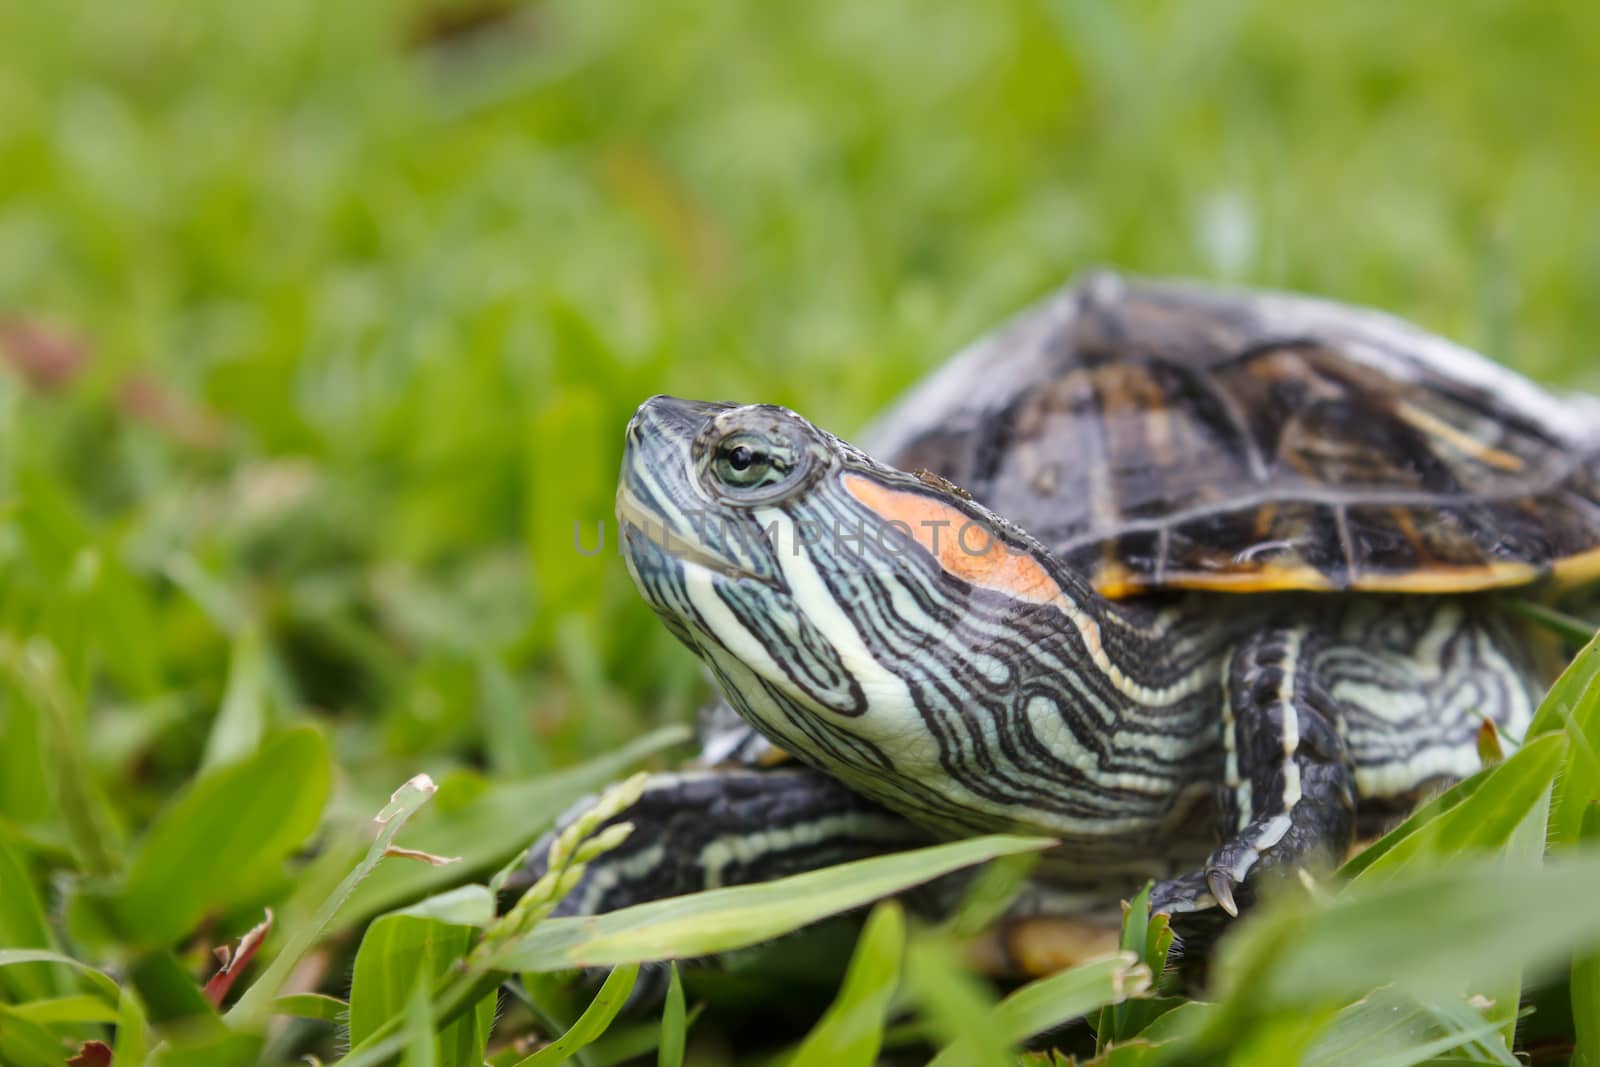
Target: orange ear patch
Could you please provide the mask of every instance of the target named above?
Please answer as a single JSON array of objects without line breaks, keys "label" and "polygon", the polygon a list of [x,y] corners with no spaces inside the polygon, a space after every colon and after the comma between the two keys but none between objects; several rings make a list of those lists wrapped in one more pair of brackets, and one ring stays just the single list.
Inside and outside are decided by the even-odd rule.
[{"label": "orange ear patch", "polygon": [[908,537],[937,561],[945,571],[966,582],[1034,603],[1050,603],[1062,594],[1059,585],[1031,554],[1012,551],[990,527],[951,505],[918,492],[889,488],[862,476],[846,473],[842,479],[845,489],[887,527],[880,541],[886,545],[903,544]]}]

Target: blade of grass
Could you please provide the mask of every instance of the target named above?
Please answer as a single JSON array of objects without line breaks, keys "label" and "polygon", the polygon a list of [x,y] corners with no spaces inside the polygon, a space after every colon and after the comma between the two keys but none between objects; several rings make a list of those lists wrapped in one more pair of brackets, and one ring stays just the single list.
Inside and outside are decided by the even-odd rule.
[{"label": "blade of grass", "polygon": [[264,638],[258,626],[252,623],[241,627],[234,637],[229,666],[227,683],[221,707],[207,739],[202,768],[207,769],[245,758],[255,751],[267,729],[267,651]]},{"label": "blade of grass", "polygon": [[1583,696],[1600,676],[1600,635],[1595,635],[1581,650],[1554,683],[1542,701],[1529,730],[1529,738],[1561,729],[1561,708],[1573,709],[1579,706]]},{"label": "blade of grass", "polygon": [[1543,799],[1570,749],[1571,741],[1564,733],[1546,735],[1533,740],[1502,763],[1488,770],[1480,787],[1466,794],[1456,805],[1428,820],[1367,865],[1352,880],[1353,886],[1392,876],[1424,856],[1450,856],[1469,849],[1491,849],[1503,847],[1536,807],[1542,809]]},{"label": "blade of grass", "polygon": [[993,860],[974,876],[960,903],[943,925],[948,932],[957,937],[975,937],[999,920],[1016,895],[1025,887],[1040,858],[1037,853],[1022,853]]},{"label": "blade of grass", "polygon": [[13,1010],[17,1016],[44,1025],[56,1023],[115,1023],[119,1017],[116,1005],[107,1003],[102,997],[88,994],[75,994],[67,996],[39,999],[15,1005]]},{"label": "blade of grass", "polygon": [[150,1028],[144,1006],[136,991],[128,986],[123,986],[119,1002],[114,1048],[113,1063],[134,1064],[144,1064],[150,1044]]},{"label": "blade of grass", "polygon": [[836,999],[802,1043],[791,1060],[791,1067],[869,1067],[877,1061],[887,1014],[898,987],[906,937],[904,912],[896,901],[884,901],[875,907],[864,927]]},{"label": "blade of grass", "polygon": [[508,941],[493,957],[494,966],[507,971],[551,970],[712,955],[775,938],[832,915],[844,912],[950,873],[1000,856],[1049,847],[1050,839],[994,835],[862,860],[762,883],[725,888],[642,904],[594,917],[546,919],[525,936]]},{"label": "blade of grass", "polygon": [[[1497,1023],[1483,1018],[1464,1003],[1457,1001],[1460,1011],[1436,1010],[1392,990],[1380,990],[1339,1012],[1313,1043],[1305,1057],[1305,1067],[1333,1067],[1353,1063],[1391,1067],[1411,1067],[1486,1038],[1497,1041]],[[1502,1046],[1497,1051],[1473,1057],[1473,1062],[1489,1062],[1514,1067],[1520,1062]]]},{"label": "blade of grass", "polygon": [[20,646],[6,634],[0,633],[0,665],[16,680],[18,691],[38,710],[42,761],[49,770],[46,780],[65,823],[81,870],[93,876],[111,876],[118,864],[118,842],[110,812],[87,759],[88,746],[83,735],[82,710],[55,648],[39,638]]},{"label": "blade of grass", "polygon": [[179,1020],[191,1031],[221,1029],[219,1015],[189,971],[169,949],[144,954],[127,966],[127,978],[152,1020],[163,1025]]},{"label": "blade of grass", "polygon": [[[475,936],[472,928],[420,916],[392,912],[371,923],[363,937],[352,970],[349,1009],[349,1040],[358,1046],[384,1027],[389,1020],[410,1010],[418,981],[424,984],[428,994],[470,950]],[[492,1011],[492,1002],[439,1025],[435,1042],[446,1065],[480,1064],[488,1035],[483,1007]]]},{"label": "blade of grass", "polygon": [[947,938],[925,933],[913,940],[907,950],[904,974],[905,987],[916,1003],[927,1032],[944,1047],[928,1065],[972,1067],[1008,1067],[1012,1062],[1008,1042],[989,1022],[995,1009],[995,997],[989,986],[965,968],[955,942]]},{"label": "blade of grass", "polygon": [[280,996],[272,1002],[272,1014],[319,1021],[335,1024],[346,1022],[348,1018],[349,1005],[344,1001],[329,995],[313,993]]},{"label": "blade of grass", "polygon": [[[18,947],[52,950],[56,947],[55,938],[22,851],[0,836],[0,944]],[[11,992],[13,1000],[19,1001],[64,994],[71,988],[64,975],[42,966],[9,968],[0,974],[0,993]]]},{"label": "blade of grass", "polygon": [[[1151,986],[1150,970],[1131,952],[1121,952],[1113,956],[1083,964],[1025,985],[1006,996],[982,1021],[987,1034],[1008,1046],[1015,1046],[1028,1038],[1081,1018],[1107,1005],[1115,1005],[1145,993]],[[958,1061],[952,1045],[934,1059],[929,1067],[949,1067]]]},{"label": "blade of grass", "polygon": [[357,887],[380,863],[405,823],[434,795],[435,787],[427,776],[417,776],[397,790],[390,802],[375,818],[381,828],[367,853],[323,903],[310,923],[292,932],[288,940],[266,969],[224,1016],[233,1027],[253,1026],[270,1011],[272,1001],[303,955],[320,936]]},{"label": "blade of grass", "polygon": [[574,1053],[590,1044],[602,1035],[625,1004],[637,980],[639,965],[635,963],[617,967],[608,976],[592,1002],[570,1029],[546,1047],[517,1062],[516,1067],[553,1067],[570,1059]]},{"label": "blade of grass", "polygon": [[1328,902],[1316,905],[1303,898],[1285,898],[1233,931],[1220,945],[1212,967],[1216,999],[1227,1007],[1213,1022],[1224,1030],[1245,1016],[1304,1008],[1352,999],[1384,984],[1419,994],[1455,992],[1482,970],[1483,960],[1540,975],[1571,953],[1600,945],[1600,910],[1573,907],[1571,902],[1600,896],[1600,852],[1586,851],[1551,857],[1544,865],[1531,868],[1508,867],[1503,857],[1445,858],[1393,878],[1352,886]]},{"label": "blade of grass", "polygon": [[684,993],[678,965],[674,962],[669,964],[670,974],[668,990],[663,1007],[658,1056],[658,1067],[683,1067],[687,1025]]},{"label": "blade of grass", "polygon": [[[1143,964],[1150,973],[1152,986],[1164,971],[1174,938],[1169,916],[1162,914],[1151,916],[1147,902],[1152,887],[1149,883],[1126,905],[1120,942],[1121,948]],[[1102,1009],[1096,1027],[1097,1051],[1104,1053],[1115,1043],[1126,1042],[1140,1033],[1156,1019],[1180,1002],[1175,998],[1141,997],[1125,1000]]]},{"label": "blade of grass", "polygon": [[317,829],[331,785],[331,762],[326,741],[318,730],[307,727],[284,731],[249,758],[203,774],[159,814],[146,835],[120,889],[110,899],[126,939],[150,947],[162,946],[191,931],[209,911],[247,894],[255,882],[274,870]]},{"label": "blade of grass", "polygon": [[456,925],[483,928],[491,924],[496,918],[494,896],[486,886],[474,883],[462,886],[424,899],[399,910],[395,914],[432,919]]},{"label": "blade of grass", "polygon": [[[1499,1024],[1505,1048],[1514,1047],[1524,989],[1524,974],[1514,962],[1491,959],[1484,959],[1479,971],[1472,976],[1483,982],[1482,991],[1494,1007],[1486,1014]],[[1542,864],[1546,846],[1553,786],[1547,786],[1508,837],[1504,850],[1507,864],[1517,869],[1536,870]],[[1582,739],[1568,736],[1569,740],[1577,742]]]},{"label": "blade of grass", "polygon": [[56,951],[44,949],[0,949],[0,968],[33,963],[47,963],[69,968],[87,977],[93,986],[109,1004],[115,1005],[118,1001],[120,993],[116,982],[99,970],[72,957]]},{"label": "blade of grass", "polygon": [[1566,640],[1585,645],[1596,636],[1597,628],[1593,623],[1556,609],[1544,603],[1518,598],[1509,598],[1504,602],[1511,611],[1549,630]]},{"label": "blade of grass", "polygon": [[406,1002],[404,1017],[405,1052],[401,1061],[403,1067],[439,1067],[439,1056],[435,1034],[428,976],[421,972],[411,984],[411,992]]},{"label": "blade of grass", "polygon": [[1477,792],[1494,768],[1488,768],[1456,784],[1414,810],[1408,817],[1378,840],[1347,861],[1339,870],[1340,877],[1348,881],[1354,879],[1409,839],[1421,828],[1447,812],[1453,811]]},{"label": "blade of grass", "polygon": [[[1600,951],[1577,955],[1573,962],[1570,977],[1570,994],[1574,1031],[1573,1067],[1600,1067]],[[1591,804],[1584,813],[1580,838],[1592,847],[1600,842],[1600,807]]]},{"label": "blade of grass", "polygon": [[1581,839],[1585,812],[1593,802],[1600,799],[1600,764],[1595,751],[1600,748],[1600,647],[1590,646],[1559,680],[1541,709],[1540,718],[1554,730],[1560,728],[1574,741],[1573,755],[1563,770],[1561,786],[1555,794],[1550,821],[1550,836],[1553,847],[1565,847]]},{"label": "blade of grass", "polygon": [[44,1025],[21,1017],[13,1008],[0,1005],[0,1062],[9,1067],[59,1067],[63,1060],[63,1041]]}]

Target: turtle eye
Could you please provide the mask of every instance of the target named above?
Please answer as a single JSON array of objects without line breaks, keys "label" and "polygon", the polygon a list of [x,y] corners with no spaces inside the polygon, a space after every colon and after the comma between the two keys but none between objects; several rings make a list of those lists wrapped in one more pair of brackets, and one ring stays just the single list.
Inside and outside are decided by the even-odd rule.
[{"label": "turtle eye", "polygon": [[764,404],[726,409],[704,423],[692,446],[691,457],[696,477],[712,502],[737,508],[766,506],[786,499],[810,486],[828,463],[823,441],[814,430],[793,414]]},{"label": "turtle eye", "polygon": [[792,468],[792,457],[787,447],[758,435],[737,432],[717,444],[712,466],[716,478],[726,486],[736,489],[750,489],[774,484],[783,480]]}]

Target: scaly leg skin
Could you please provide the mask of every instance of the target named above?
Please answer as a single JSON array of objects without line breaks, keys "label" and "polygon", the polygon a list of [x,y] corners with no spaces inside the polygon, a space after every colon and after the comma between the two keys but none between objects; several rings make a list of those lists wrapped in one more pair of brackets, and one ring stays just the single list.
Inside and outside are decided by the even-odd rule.
[{"label": "scaly leg skin", "polygon": [[1336,862],[1349,848],[1355,821],[1355,782],[1351,761],[1338,732],[1336,706],[1319,677],[1312,651],[1313,634],[1301,628],[1273,628],[1250,637],[1231,650],[1227,666],[1223,720],[1224,776],[1217,796],[1222,845],[1211,854],[1202,872],[1159,883],[1151,897],[1154,911],[1185,912],[1203,909],[1214,903],[1232,916],[1238,913],[1240,890],[1252,875],[1276,871],[1285,874],[1303,865]]},{"label": "scaly leg skin", "polygon": [[[607,823],[630,822],[635,828],[621,846],[591,861],[578,885],[561,901],[553,914],[563,916],[592,915],[697,891],[775,879],[813,869],[931,843],[929,833],[860,797],[832,778],[795,764],[771,769],[723,768],[651,775],[638,802]],[[509,879],[500,896],[502,909],[508,908],[545,873],[552,838],[595,803],[595,796],[576,803],[530,851],[528,864]],[[644,969],[629,998],[629,1011],[657,1004],[666,993],[668,973],[661,965]]]},{"label": "scaly leg skin", "polygon": [[[612,821],[633,823],[635,829],[623,845],[593,861],[579,884],[557,907],[557,915],[592,915],[658,899],[722,886],[765,881],[844,862],[934,843],[936,839],[927,831],[859,796],[831,777],[794,764],[767,770],[730,768],[652,775],[640,800]],[[1000,921],[968,944],[969,957],[982,972],[1013,978],[1038,977],[1115,950],[1120,926],[1114,899],[1092,915],[1065,915],[1047,887],[1031,886]],[[505,907],[543,875],[551,838],[595,802],[592,796],[576,804],[531,851],[529,862],[505,886]],[[942,915],[958,898],[968,876],[960,873],[913,892],[911,902],[917,910]],[[651,987],[638,995],[643,1003],[662,991]]]},{"label": "scaly leg skin", "polygon": [[[769,880],[825,866],[931,843],[930,834],[854,793],[833,778],[797,765],[767,770],[724,769],[652,775],[640,800],[613,821],[633,823],[634,831],[620,847],[592,862],[580,884],[560,903],[557,915],[597,914],[644,902],[723,886]],[[520,893],[544,873],[550,834],[532,848],[528,865],[505,887],[509,893]],[[589,797],[558,820],[556,833],[594,803]]]}]

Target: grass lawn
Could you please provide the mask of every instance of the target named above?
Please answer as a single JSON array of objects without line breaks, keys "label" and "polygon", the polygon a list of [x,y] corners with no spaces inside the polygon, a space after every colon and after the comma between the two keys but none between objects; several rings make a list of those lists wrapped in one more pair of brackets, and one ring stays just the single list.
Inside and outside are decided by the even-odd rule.
[{"label": "grass lawn", "polygon": [[[953,965],[950,938],[883,905],[865,927],[820,934],[822,1023],[812,1011],[755,1034],[740,1025],[732,979],[687,970],[662,1011],[618,1014],[637,960],[709,950],[748,913],[774,934],[879,886],[1031,847],[999,839],[729,903],[650,938],[573,933],[529,903],[514,923],[491,924],[484,883],[576,797],[641,766],[671,766],[704,687],[694,663],[639,602],[616,555],[578,553],[573,534],[609,517],[626,417],[652,393],[782,402],[846,434],[955,348],[1087,266],[1304,290],[1394,311],[1556,386],[1600,391],[1599,5],[1174,3],[648,0],[381,0],[369,3],[0,3],[0,1064],[54,1065],[99,1040],[125,1065],[331,1062],[355,1040],[357,1063],[517,1064],[539,1038],[574,1030],[534,1063],[648,1060],[693,1062],[908,1063],[955,1041],[948,1063],[1013,1063],[1012,1041],[1087,1015],[1063,1047],[1105,1063],[1515,1063],[1505,1043],[1520,996],[1532,1007],[1514,1047],[1541,1062],[1600,1064],[1600,854],[1585,848],[1600,787],[1600,659],[1580,658],[1531,743],[1388,845],[1339,895],[1263,914],[1220,953],[1203,1002],[1149,997],[1161,932],[1129,919],[1129,957],[1078,969],[1005,1001]],[[220,979],[213,949],[244,936],[271,908],[271,931]],[[372,849],[380,809],[386,841],[463,861],[439,867]],[[597,960],[618,966],[599,993],[558,973]]]}]

